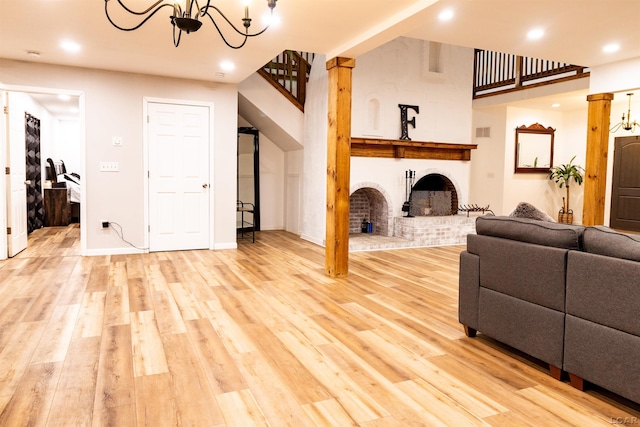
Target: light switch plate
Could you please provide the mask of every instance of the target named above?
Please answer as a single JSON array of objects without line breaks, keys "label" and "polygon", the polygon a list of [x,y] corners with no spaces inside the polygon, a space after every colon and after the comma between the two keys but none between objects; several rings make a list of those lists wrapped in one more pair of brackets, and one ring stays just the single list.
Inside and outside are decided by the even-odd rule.
[{"label": "light switch plate", "polygon": [[100,162],[100,171],[103,172],[118,172],[119,170],[119,163],[117,162]]}]

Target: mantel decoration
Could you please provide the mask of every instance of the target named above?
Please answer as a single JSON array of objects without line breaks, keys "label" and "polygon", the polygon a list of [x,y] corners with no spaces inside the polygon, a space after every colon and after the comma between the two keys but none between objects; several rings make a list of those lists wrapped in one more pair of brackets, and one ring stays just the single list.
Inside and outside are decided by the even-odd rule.
[{"label": "mantel decoration", "polygon": [[561,188],[566,187],[566,200],[563,196],[563,205],[558,214],[558,222],[562,223],[573,224],[573,211],[569,208],[570,186],[570,181],[573,180],[579,185],[581,185],[583,181],[583,175],[584,171],[583,167],[572,163],[576,156],[573,156],[569,163],[557,166],[550,169],[549,179],[554,181]]},{"label": "mantel decoration", "polygon": [[[174,10],[170,18],[173,31],[174,46],[178,47],[183,30],[188,34],[199,30],[202,25],[200,18],[208,17],[218,32],[225,44],[231,48],[238,49],[244,46],[249,37],[254,37],[264,33],[270,25],[255,33],[249,33],[249,28],[252,20],[249,16],[249,7],[245,6],[242,20],[244,31],[237,28],[218,7],[211,5],[211,0],[207,0],[202,8],[197,0],[184,0],[185,6],[184,11],[181,5],[182,1],[158,0],[143,11],[135,11],[125,5],[122,0],[105,0],[105,13],[110,23],[116,28],[123,31],[132,31],[138,29],[163,8],[168,7]],[[142,18],[141,22],[132,27],[124,27],[115,23],[110,15],[108,6],[110,1],[115,1],[128,13]],[[219,24],[209,12],[214,10],[228,25],[231,30],[243,37],[239,44],[231,44],[225,36]],[[277,0],[266,0],[272,17]]]},{"label": "mantel decoration", "polygon": [[622,121],[610,128],[610,131],[614,133],[620,129],[628,131],[634,132],[636,126],[640,127],[640,125],[635,120],[631,123],[630,112],[630,107],[631,97],[634,93],[627,93],[628,101],[628,109],[627,114],[625,119],[625,114],[623,111],[622,117]]}]

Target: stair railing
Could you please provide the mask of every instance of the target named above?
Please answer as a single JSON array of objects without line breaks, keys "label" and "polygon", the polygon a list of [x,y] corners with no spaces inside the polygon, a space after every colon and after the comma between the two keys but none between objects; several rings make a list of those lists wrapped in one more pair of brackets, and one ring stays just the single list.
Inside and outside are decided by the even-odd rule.
[{"label": "stair railing", "polygon": [[474,78],[473,99],[549,84],[590,76],[586,67],[555,61],[544,60],[491,51],[476,49],[474,56]]},{"label": "stair railing", "polygon": [[303,112],[306,96],[306,84],[308,80],[314,53],[292,51],[291,49],[283,52],[271,61],[263,66],[258,72],[261,75]]}]

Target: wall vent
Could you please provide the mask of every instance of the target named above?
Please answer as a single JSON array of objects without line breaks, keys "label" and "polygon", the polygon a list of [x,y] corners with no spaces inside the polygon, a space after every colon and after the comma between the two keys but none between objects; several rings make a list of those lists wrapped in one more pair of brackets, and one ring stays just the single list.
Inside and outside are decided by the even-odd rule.
[{"label": "wall vent", "polygon": [[476,135],[475,133],[476,138],[490,138],[490,127],[479,127],[477,128],[476,129]]}]

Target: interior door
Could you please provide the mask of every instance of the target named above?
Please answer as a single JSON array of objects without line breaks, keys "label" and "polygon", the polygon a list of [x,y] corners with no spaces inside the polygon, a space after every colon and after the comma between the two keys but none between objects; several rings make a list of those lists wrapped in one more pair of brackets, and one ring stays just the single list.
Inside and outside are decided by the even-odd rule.
[{"label": "interior door", "polygon": [[27,247],[28,238],[27,219],[26,174],[25,149],[25,111],[17,96],[11,93],[6,93],[8,109],[7,120],[7,162],[9,169],[7,176],[7,223],[8,231],[7,240],[9,257],[13,257]]},{"label": "interior door", "polygon": [[148,103],[149,121],[148,129],[149,157],[149,246],[151,251],[202,249],[209,248],[210,234],[209,139],[209,107],[159,103]]},{"label": "interior door", "polygon": [[610,227],[617,229],[631,231],[640,231],[640,136],[632,136],[630,137],[621,137],[615,138],[615,143],[613,175]]}]

